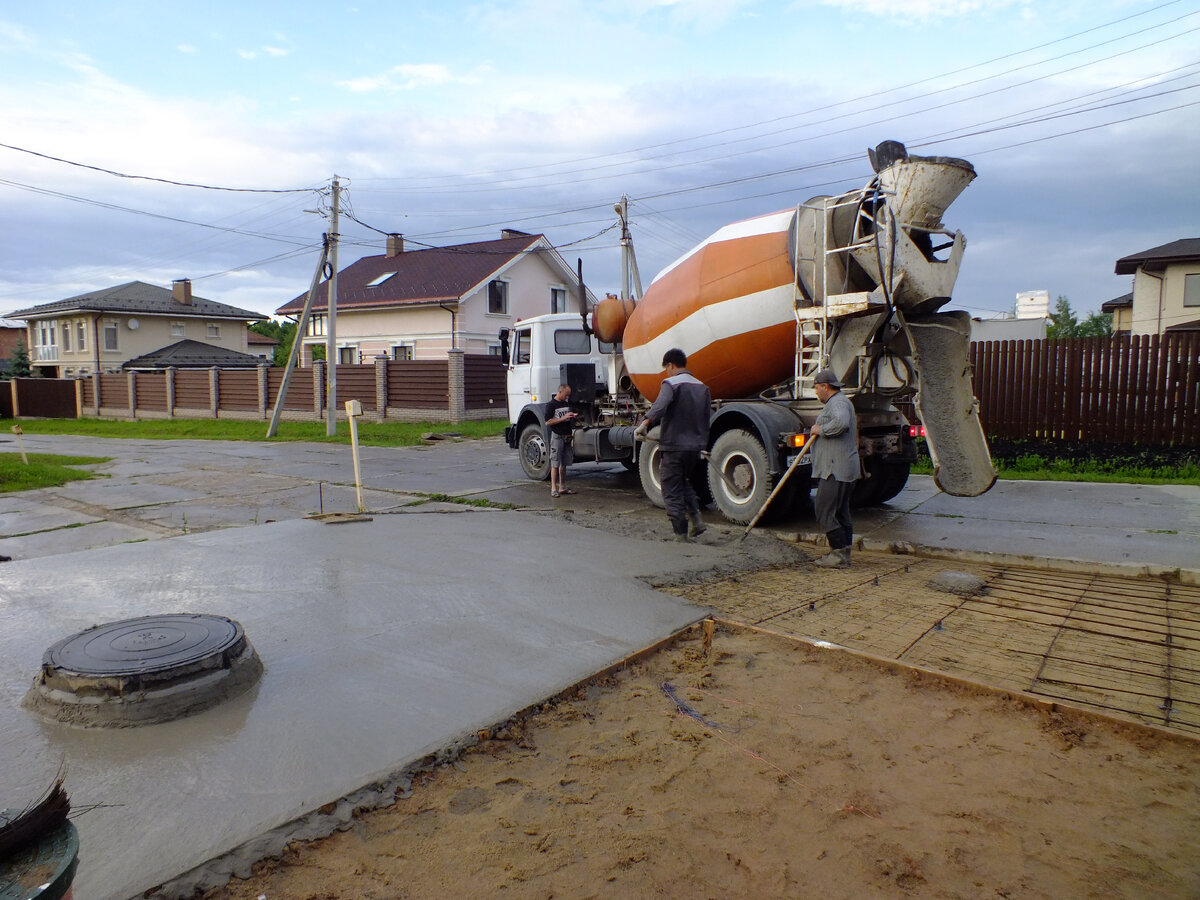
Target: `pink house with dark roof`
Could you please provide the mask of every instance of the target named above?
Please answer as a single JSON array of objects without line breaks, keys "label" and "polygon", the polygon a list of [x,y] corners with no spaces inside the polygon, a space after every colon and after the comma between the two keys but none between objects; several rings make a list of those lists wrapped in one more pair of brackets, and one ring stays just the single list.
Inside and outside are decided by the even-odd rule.
[{"label": "pink house with dark roof", "polygon": [[[402,235],[389,235],[385,254],[362,258],[338,272],[336,337],[339,363],[367,363],[380,356],[396,359],[444,359],[452,348],[471,354],[499,354],[499,331],[523,318],[579,309],[579,288],[576,274],[545,237],[506,229],[498,239],[441,247],[407,247]],[[311,364],[313,347],[325,345],[328,325],[328,284],[322,281],[315,295],[311,321],[302,340],[304,365]],[[276,314],[299,320],[307,296],[303,293],[276,310]],[[588,292],[588,303],[595,304],[595,298]]]}]

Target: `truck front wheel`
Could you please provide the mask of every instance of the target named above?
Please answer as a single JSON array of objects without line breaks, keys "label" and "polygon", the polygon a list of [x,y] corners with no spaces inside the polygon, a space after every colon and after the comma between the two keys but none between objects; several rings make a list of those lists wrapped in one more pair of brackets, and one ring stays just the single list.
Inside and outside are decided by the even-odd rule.
[{"label": "truck front wheel", "polygon": [[539,423],[529,423],[521,432],[518,444],[518,452],[522,467],[527,477],[536,481],[544,481],[549,478],[550,468],[549,449],[543,428]]},{"label": "truck front wheel", "polygon": [[732,429],[719,436],[712,447],[708,478],[714,502],[725,517],[736,524],[748,524],[771,493],[772,487],[766,450],[756,437],[742,429]]},{"label": "truck front wheel", "polygon": [[637,463],[641,484],[646,497],[658,508],[665,508],[662,492],[660,473],[661,456],[658,441],[643,441],[640,446]]}]

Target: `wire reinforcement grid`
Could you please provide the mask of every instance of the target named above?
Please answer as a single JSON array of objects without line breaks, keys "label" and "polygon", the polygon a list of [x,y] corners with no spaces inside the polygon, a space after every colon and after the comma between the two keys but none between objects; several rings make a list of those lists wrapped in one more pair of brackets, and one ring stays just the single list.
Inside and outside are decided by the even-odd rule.
[{"label": "wire reinforcement grid", "polygon": [[[1129,577],[1067,573],[857,553],[852,569],[823,571],[811,566],[768,570],[737,577],[720,585],[688,588],[684,593],[734,619],[807,638],[822,640],[977,681],[988,686],[1027,693],[1126,716],[1200,736],[1200,587]],[[944,571],[967,572],[985,580],[986,588],[975,596],[962,596],[932,587],[929,580]]]}]

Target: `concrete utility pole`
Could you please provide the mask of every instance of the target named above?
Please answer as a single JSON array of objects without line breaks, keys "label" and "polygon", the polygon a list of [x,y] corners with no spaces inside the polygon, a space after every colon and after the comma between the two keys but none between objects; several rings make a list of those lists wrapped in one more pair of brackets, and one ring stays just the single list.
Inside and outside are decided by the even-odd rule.
[{"label": "concrete utility pole", "polygon": [[332,179],[331,194],[330,261],[331,271],[328,282],[328,311],[326,348],[327,388],[326,404],[327,416],[327,436],[334,436],[337,432],[337,410],[336,369],[337,365],[336,318],[338,263],[340,183],[336,175]]},{"label": "concrete utility pole", "polygon": [[634,289],[636,293],[636,300],[642,296],[642,288],[631,236],[628,227],[628,200],[627,195],[623,195],[620,202],[613,207],[619,216],[621,225],[622,269],[622,287],[621,300],[630,300],[630,279],[632,275]]}]

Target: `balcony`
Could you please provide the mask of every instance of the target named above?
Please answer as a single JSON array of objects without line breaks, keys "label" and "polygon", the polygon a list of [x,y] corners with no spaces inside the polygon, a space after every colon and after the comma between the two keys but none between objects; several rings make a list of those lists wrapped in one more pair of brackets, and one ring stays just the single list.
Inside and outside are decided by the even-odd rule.
[{"label": "balcony", "polygon": [[58,362],[59,358],[59,350],[55,344],[50,346],[34,346],[31,350],[32,363]]}]

